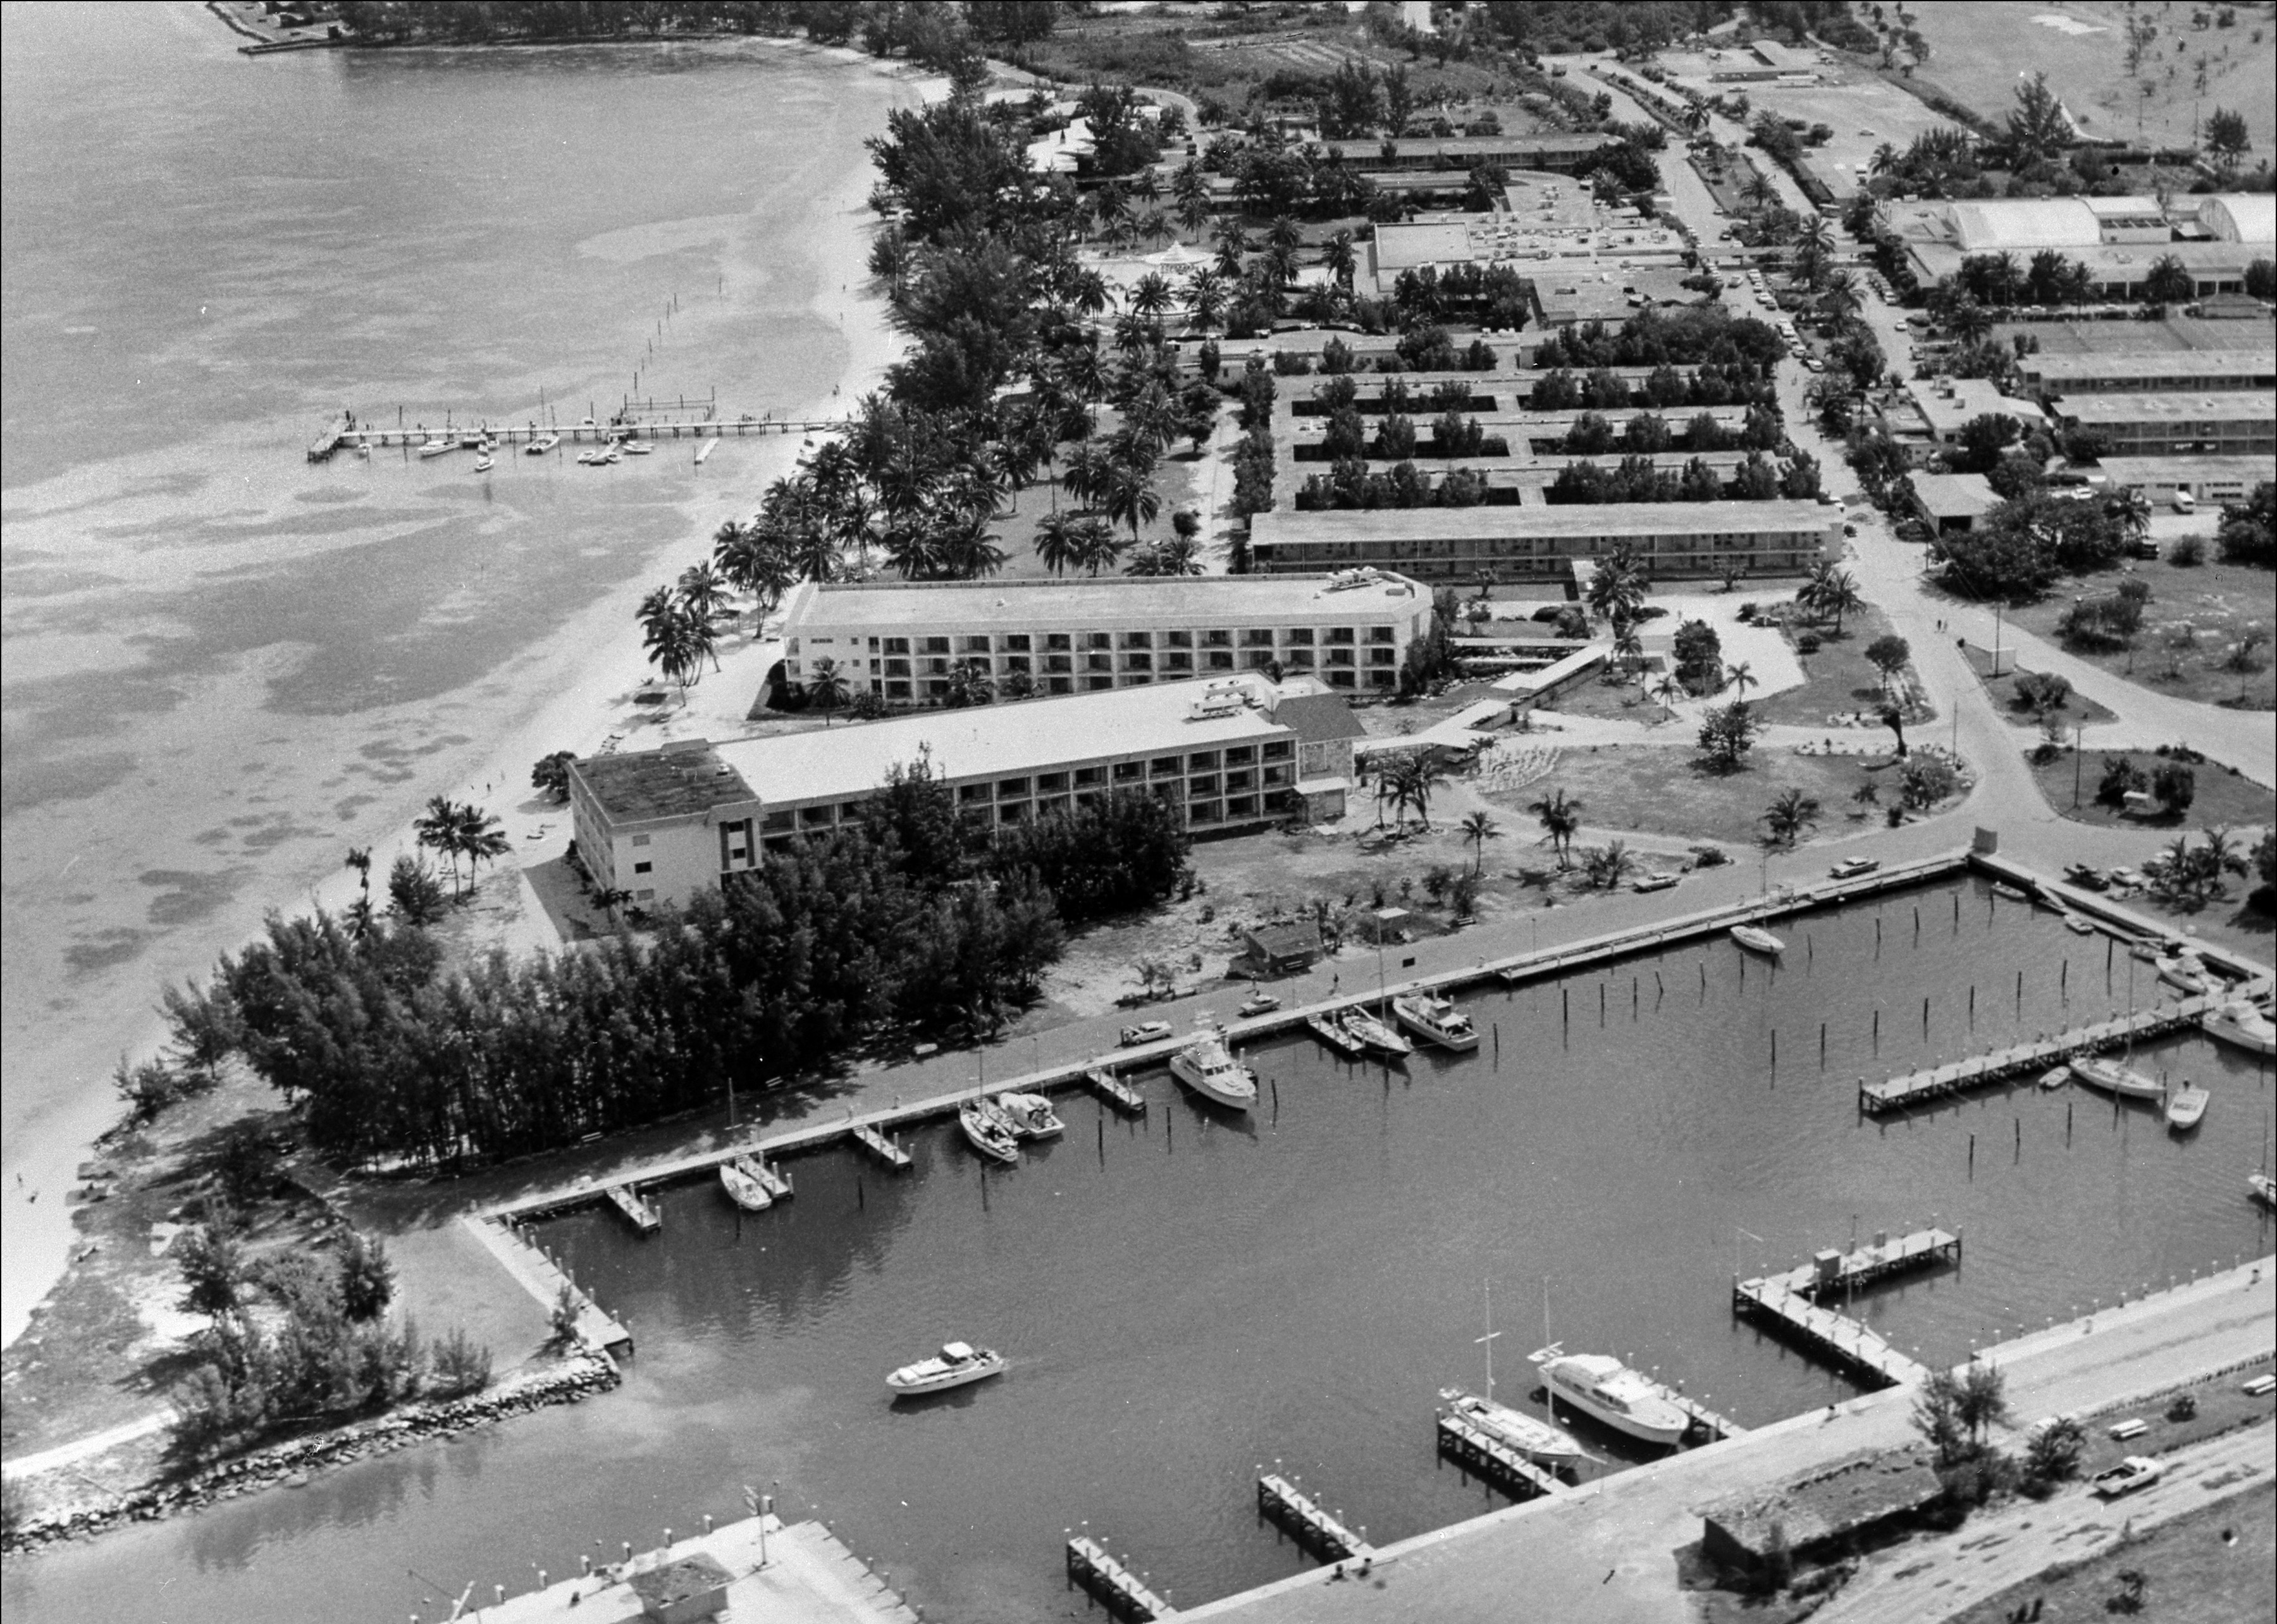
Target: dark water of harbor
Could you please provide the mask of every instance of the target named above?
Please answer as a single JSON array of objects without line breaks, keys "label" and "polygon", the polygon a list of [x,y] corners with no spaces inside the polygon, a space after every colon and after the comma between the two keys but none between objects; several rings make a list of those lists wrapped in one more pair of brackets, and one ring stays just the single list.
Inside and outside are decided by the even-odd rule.
[{"label": "dark water of harbor", "polygon": [[[1438,1387],[1481,1381],[1482,1285],[1493,1282],[1501,1396],[1523,1395],[1523,1355],[1542,1342],[1546,1276],[1551,1333],[1571,1349],[1625,1353],[1746,1423],[1763,1423],[1852,1393],[1847,1384],[1728,1314],[1730,1278],[1874,1232],[1937,1221],[1967,1233],[1965,1265],[1872,1292],[1856,1311],[1930,1361],[2270,1243],[2243,1180],[2261,1158],[2272,1096],[2261,1068],[2193,1035],[2145,1050],[2136,1064],[2210,1084],[2214,1103],[2193,1136],[2081,1090],[1992,1092],[1886,1125],[1858,1117],[1854,1080],[2126,1009],[2155,998],[2148,968],[1968,881],[1786,922],[1787,960],[1776,971],[1720,939],[1557,983],[1466,1000],[1488,1040],[1476,1056],[1355,1070],[1295,1040],[1254,1051],[1267,1095],[1248,1126],[1207,1113],[1157,1073],[1148,1118],[1133,1126],[1071,1097],[1065,1139],[986,1179],[950,1127],[915,1135],[916,1169],[897,1178],[838,1150],[795,1161],[796,1200],[742,1219],[709,1183],[665,1192],[663,1234],[644,1241],[598,1209],[545,1226],[541,1236],[639,1337],[624,1388],[601,1400],[327,1476],[315,1484],[42,1559],[8,1575],[11,1617],[265,1620],[308,1616],[309,1575],[337,1588],[327,1617],[400,1620],[439,1586],[509,1584],[736,1509],[741,1484],[773,1485],[787,1515],[811,1507],[933,1620],[1024,1620],[1082,1613],[1059,1578],[1062,1530],[1085,1521],[1189,1605],[1291,1572],[1300,1559],[1254,1521],[1254,1469],[1279,1460],[1383,1543],[1504,1503],[1434,1460],[1431,1418]],[[1012,1356],[1007,1377],[907,1411],[887,1403],[883,1374],[950,1336],[987,1342]]]}]

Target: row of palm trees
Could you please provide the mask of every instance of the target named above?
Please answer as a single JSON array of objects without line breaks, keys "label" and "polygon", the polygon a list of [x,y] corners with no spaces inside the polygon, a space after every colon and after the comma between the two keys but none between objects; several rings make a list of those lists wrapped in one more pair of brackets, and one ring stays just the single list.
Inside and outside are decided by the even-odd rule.
[{"label": "row of palm trees", "polygon": [[1796,591],[1795,602],[1820,619],[1832,619],[1835,634],[1840,635],[1845,617],[1862,610],[1866,603],[1853,575],[1831,563],[1823,561],[1814,566],[1805,584]]},{"label": "row of palm trees", "polygon": [[[429,801],[425,813],[413,823],[418,846],[435,852],[446,861],[452,877],[454,899],[470,894],[478,866],[505,857],[512,848],[497,816],[473,804],[454,802],[438,794]],[[369,854],[359,854],[364,857],[363,870],[368,875]],[[461,884],[461,862],[466,865],[465,884]]]}]

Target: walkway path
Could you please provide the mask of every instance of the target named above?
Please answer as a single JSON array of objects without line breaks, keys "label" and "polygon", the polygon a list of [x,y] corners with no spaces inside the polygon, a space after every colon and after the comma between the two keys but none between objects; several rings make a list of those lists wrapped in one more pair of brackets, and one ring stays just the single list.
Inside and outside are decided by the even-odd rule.
[{"label": "walkway path", "polygon": [[9,1479],[23,1478],[73,1467],[150,1436],[171,1425],[175,1416],[169,1408],[47,1450],[6,1461],[4,1474]]}]

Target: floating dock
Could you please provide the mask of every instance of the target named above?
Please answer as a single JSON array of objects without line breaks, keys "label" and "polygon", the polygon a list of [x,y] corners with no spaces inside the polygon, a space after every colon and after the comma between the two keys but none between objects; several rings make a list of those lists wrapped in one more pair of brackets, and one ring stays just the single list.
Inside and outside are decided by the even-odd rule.
[{"label": "floating dock", "polygon": [[1340,1561],[1373,1553],[1365,1540],[1291,1483],[1275,1473],[1260,1474],[1256,1485],[1259,1514],[1287,1531],[1300,1544],[1331,1561]]},{"label": "floating dock", "polygon": [[1440,1453],[1467,1471],[1515,1491],[1552,1495],[1566,1492],[1567,1485],[1540,1466],[1458,1416],[1443,1414],[1436,1419],[1437,1446]]},{"label": "floating dock", "polygon": [[1859,1107],[1867,1114],[1879,1114],[1976,1088],[2036,1075],[2075,1056],[2092,1054],[2155,1038],[2198,1022],[2221,1001],[2209,995],[2193,995],[2176,1003],[2125,1015],[1953,1063],[1870,1082],[1860,1080]]},{"label": "floating dock", "polygon": [[1138,1089],[1117,1077],[1110,1069],[1102,1066],[1092,1068],[1085,1074],[1085,1082],[1098,1096],[1120,1111],[1131,1115],[1145,1114],[1147,1102]]},{"label": "floating dock", "polygon": [[912,1157],[909,1152],[870,1126],[864,1124],[854,1127],[852,1136],[857,1142],[896,1172],[905,1170],[912,1165]]},{"label": "floating dock", "polygon": [[1958,1260],[1963,1246],[1961,1236],[1931,1227],[1892,1239],[1882,1234],[1869,1245],[1847,1253],[1827,1248],[1796,1270],[1734,1283],[1733,1312],[1769,1317],[1816,1350],[1853,1369],[1872,1375],[1890,1385],[1910,1385],[1926,1377],[1927,1369],[1899,1351],[1865,1324],[1818,1305],[1816,1298],[1866,1286],[1898,1273]]},{"label": "floating dock", "polygon": [[1102,1545],[1091,1538],[1078,1536],[1069,1538],[1066,1550],[1066,1567],[1069,1582],[1080,1586],[1119,1618],[1144,1620],[1172,1617],[1176,1612],[1166,1600],[1152,1591],[1126,1563],[1109,1555]]},{"label": "floating dock", "polygon": [[640,1195],[636,1188],[628,1185],[609,1186],[605,1192],[606,1198],[641,1233],[654,1233],[661,1229],[661,1213],[656,1203]]},{"label": "floating dock", "polygon": [[1744,1435],[1748,1429],[1682,1393],[1656,1381],[1641,1372],[1634,1371],[1665,1401],[1686,1412],[1692,1419],[1694,1428],[1710,1443]]}]

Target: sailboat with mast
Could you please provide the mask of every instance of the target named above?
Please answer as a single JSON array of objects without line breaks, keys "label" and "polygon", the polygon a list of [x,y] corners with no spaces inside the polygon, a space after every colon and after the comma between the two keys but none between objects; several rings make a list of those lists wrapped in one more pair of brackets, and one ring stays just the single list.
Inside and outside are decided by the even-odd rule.
[{"label": "sailboat with mast", "polygon": [[1451,1386],[1440,1392],[1443,1413],[1462,1419],[1483,1433],[1535,1462],[1553,1468],[1575,1467],[1582,1460],[1594,1459],[1577,1439],[1552,1422],[1527,1415],[1494,1400],[1493,1344],[1500,1333],[1492,1329],[1490,1281],[1485,1284],[1486,1333],[1475,1341],[1486,1350],[1486,1385],[1483,1398]]}]

